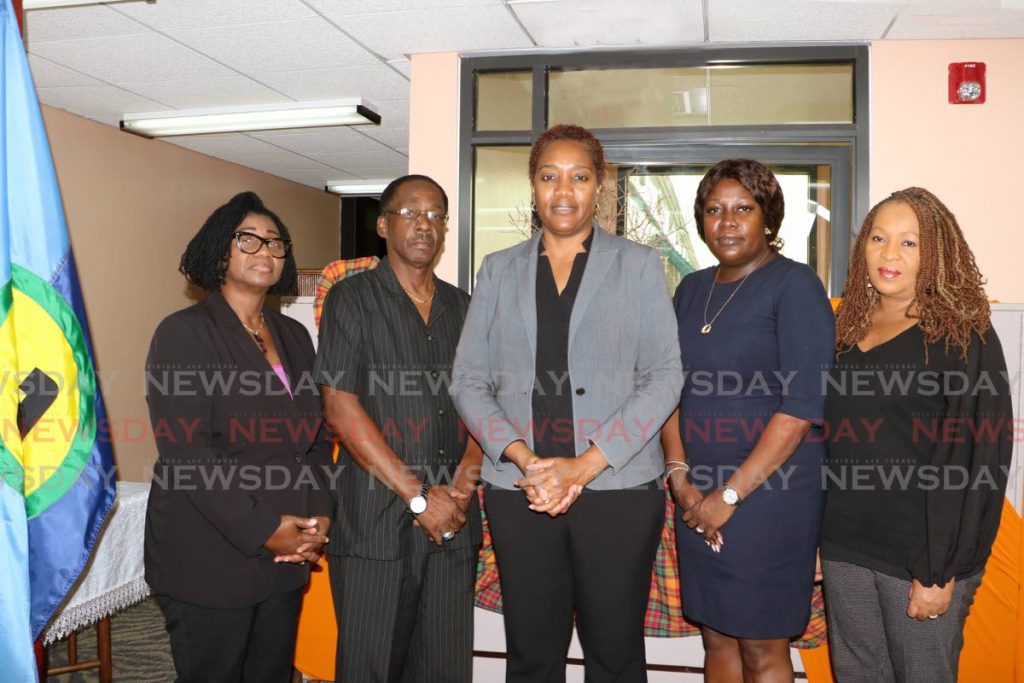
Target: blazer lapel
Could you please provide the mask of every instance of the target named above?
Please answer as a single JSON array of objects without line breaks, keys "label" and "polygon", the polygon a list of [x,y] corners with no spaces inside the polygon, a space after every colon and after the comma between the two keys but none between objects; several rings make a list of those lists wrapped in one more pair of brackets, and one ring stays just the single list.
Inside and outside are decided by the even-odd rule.
[{"label": "blazer lapel", "polygon": [[568,342],[570,348],[581,321],[607,273],[614,259],[616,251],[614,238],[596,224],[593,229],[595,230],[591,253],[588,257],[587,262],[572,311],[570,321]]},{"label": "blazer lapel", "polygon": [[516,259],[517,282],[517,294],[524,325],[524,331],[528,340],[531,352],[531,357],[536,361],[537,343],[536,284],[538,257],[538,245],[542,232],[538,231],[525,245],[525,248]]}]

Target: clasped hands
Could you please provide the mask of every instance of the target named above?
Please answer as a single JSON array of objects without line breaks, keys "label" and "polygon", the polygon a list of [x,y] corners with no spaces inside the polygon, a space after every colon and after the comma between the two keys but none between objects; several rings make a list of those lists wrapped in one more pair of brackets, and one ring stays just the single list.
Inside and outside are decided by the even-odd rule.
[{"label": "clasped hands", "polygon": [[729,521],[736,508],[725,503],[719,490],[713,491],[705,495],[687,480],[685,472],[674,472],[669,478],[669,485],[677,504],[683,510],[682,519],[687,526],[703,536],[706,543],[716,552],[720,552],[725,540],[720,529]]},{"label": "clasped hands", "polygon": [[274,563],[284,562],[298,564],[309,562],[316,563],[322,555],[324,545],[329,542],[328,532],[331,521],[327,516],[309,517],[301,517],[293,515],[282,515],[279,526],[263,546],[274,554]]},{"label": "clasped hands", "polygon": [[430,488],[427,497],[427,508],[413,519],[413,524],[418,527],[438,546],[444,545],[445,541],[444,534],[449,532],[456,533],[460,531],[467,521],[466,513],[475,490],[464,491],[456,486],[441,485]]},{"label": "clasped hands", "polygon": [[550,458],[541,458],[527,449],[527,454],[515,461],[524,475],[514,483],[526,493],[531,510],[554,517],[565,514],[582,493],[587,484],[608,466],[608,462],[597,448],[592,447],[583,454],[575,458],[554,457]]},{"label": "clasped hands", "polygon": [[951,602],[955,581],[955,576],[943,585],[924,586],[919,580],[913,578],[909,595],[907,613],[908,617],[923,621],[929,618],[933,619],[943,615],[948,611]]}]

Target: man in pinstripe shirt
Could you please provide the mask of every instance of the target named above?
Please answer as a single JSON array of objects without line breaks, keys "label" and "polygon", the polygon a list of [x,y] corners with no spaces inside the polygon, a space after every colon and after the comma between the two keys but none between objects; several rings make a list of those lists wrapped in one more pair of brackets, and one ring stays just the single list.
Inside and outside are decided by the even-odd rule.
[{"label": "man in pinstripe shirt", "polygon": [[426,176],[405,176],[392,182],[382,194],[378,233],[386,239],[388,255],[377,268],[343,280],[332,288],[324,306],[315,372],[321,386],[325,418],[340,440],[337,517],[332,528],[330,577],[339,629],[336,674],[337,681],[470,681],[472,673],[473,597],[477,553],[481,540],[481,523],[475,490],[482,453],[462,427],[448,393],[450,371],[469,301],[468,295],[434,276],[433,270],[447,231],[447,196],[437,183]]}]

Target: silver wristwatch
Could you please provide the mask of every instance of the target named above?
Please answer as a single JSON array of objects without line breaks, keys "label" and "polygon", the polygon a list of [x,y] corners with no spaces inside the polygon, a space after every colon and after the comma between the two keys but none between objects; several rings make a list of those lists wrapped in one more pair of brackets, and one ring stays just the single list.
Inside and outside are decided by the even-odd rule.
[{"label": "silver wristwatch", "polygon": [[408,502],[408,509],[411,514],[415,516],[420,514],[426,510],[428,493],[430,488],[429,484],[423,483],[418,494],[411,498]]},{"label": "silver wristwatch", "polygon": [[737,506],[742,500],[737,491],[729,485],[726,484],[721,487],[723,501],[730,506]]}]

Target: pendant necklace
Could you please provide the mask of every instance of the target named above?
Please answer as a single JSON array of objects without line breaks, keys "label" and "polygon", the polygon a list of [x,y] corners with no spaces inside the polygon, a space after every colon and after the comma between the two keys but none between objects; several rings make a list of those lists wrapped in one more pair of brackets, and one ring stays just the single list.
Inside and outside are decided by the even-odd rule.
[{"label": "pendant necklace", "polygon": [[259,327],[255,330],[251,329],[245,322],[241,322],[244,328],[253,338],[264,355],[268,355],[268,350],[264,340],[259,333],[263,330],[264,324],[265,322],[263,313],[261,311],[260,318],[260,322]]},{"label": "pendant necklace", "polygon": [[715,285],[717,282],[717,277],[720,267],[716,268],[705,306],[703,316],[704,324],[700,329],[700,335],[706,335],[710,334],[714,323],[735,296],[746,281],[762,264],[771,252],[769,249],[761,258],[755,266],[740,282],[734,290],[715,314],[710,321],[707,318],[708,312],[708,308]]}]

